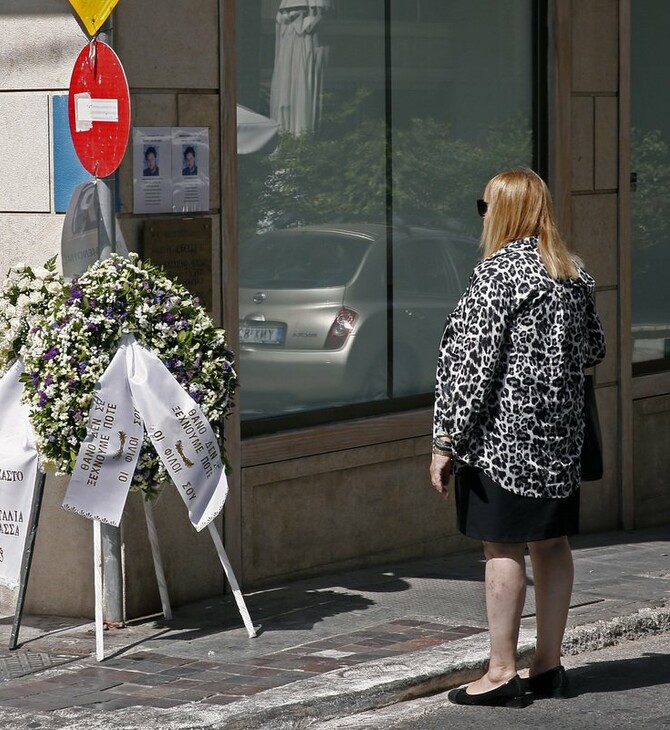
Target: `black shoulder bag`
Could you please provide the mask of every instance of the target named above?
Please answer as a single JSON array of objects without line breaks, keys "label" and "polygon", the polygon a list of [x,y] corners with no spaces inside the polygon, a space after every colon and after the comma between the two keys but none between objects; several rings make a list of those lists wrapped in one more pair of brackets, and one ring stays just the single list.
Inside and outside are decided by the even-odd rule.
[{"label": "black shoulder bag", "polygon": [[584,418],[585,422],[584,439],[581,456],[581,475],[582,481],[596,481],[602,479],[603,472],[602,440],[593,379],[593,375],[585,375],[584,390]]}]

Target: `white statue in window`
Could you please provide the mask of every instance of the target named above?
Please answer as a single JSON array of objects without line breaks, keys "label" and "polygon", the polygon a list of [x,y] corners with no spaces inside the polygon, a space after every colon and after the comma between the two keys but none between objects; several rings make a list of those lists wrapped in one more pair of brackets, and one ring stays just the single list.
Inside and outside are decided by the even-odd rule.
[{"label": "white statue in window", "polygon": [[332,7],[332,0],[281,0],[276,19],[276,36],[275,59],[270,98],[270,116],[278,122],[281,128],[296,135],[317,128],[321,112],[324,67],[327,62],[328,48],[320,44],[317,30],[324,13]]}]

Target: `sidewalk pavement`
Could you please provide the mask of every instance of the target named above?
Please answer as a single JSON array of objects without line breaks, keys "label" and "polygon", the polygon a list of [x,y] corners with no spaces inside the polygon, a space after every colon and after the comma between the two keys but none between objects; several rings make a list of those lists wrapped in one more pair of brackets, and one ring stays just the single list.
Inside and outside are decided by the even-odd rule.
[{"label": "sidewalk pavement", "polygon": [[[17,650],[0,649],[0,727],[105,730],[206,730],[269,730],[307,727],[318,721],[341,717],[474,680],[485,665],[488,651],[481,552],[381,566],[308,580],[246,594],[246,602],[259,636],[249,639],[231,595],[178,608],[171,622],[155,617],[105,632],[105,661],[95,660],[95,633],[93,623],[49,617],[24,616]],[[574,654],[643,635],[670,630],[670,530],[669,526],[647,530],[580,536],[573,540],[576,577],[563,653]],[[534,638],[534,596],[529,585],[519,646],[523,664],[531,660]],[[12,616],[0,620],[0,646],[8,647]]]}]

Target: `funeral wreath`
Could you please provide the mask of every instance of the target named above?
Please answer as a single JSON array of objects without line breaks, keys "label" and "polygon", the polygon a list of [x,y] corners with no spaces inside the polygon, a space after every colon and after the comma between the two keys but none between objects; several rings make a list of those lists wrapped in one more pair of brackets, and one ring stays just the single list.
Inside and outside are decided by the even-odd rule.
[{"label": "funeral wreath", "polygon": [[[35,307],[27,309],[24,319],[6,305],[7,297],[0,300],[0,316],[8,320],[11,313],[16,314],[11,330],[15,335],[10,344],[6,333],[0,351],[0,367],[20,355],[24,361],[24,397],[29,405],[42,467],[60,474],[71,474],[82,442],[86,435],[88,414],[97,382],[116,353],[122,336],[127,333],[160,358],[172,375],[199,406],[221,442],[223,421],[231,406],[236,383],[233,355],[228,348],[224,331],[216,327],[202,306],[183,286],[167,277],[163,270],[133,254],[128,258],[113,254],[68,283],[57,279],[52,261],[45,268],[50,276],[41,271],[32,275],[11,270],[7,279],[14,282],[11,293],[19,288],[31,298],[23,280],[42,281],[40,301],[34,294]],[[146,434],[131,487],[142,490],[152,497],[168,475]],[[24,308],[28,306],[24,297],[20,300]]]}]

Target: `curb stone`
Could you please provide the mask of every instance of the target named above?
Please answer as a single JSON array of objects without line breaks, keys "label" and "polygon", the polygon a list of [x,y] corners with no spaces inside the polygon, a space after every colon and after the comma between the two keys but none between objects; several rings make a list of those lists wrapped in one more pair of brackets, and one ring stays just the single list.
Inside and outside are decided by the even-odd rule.
[{"label": "curb stone", "polygon": [[587,651],[595,650],[615,645],[625,640],[632,640],[641,637],[670,631],[670,607],[640,609],[634,614],[605,621],[600,621],[568,629],[562,645],[562,650],[565,655],[574,655]]},{"label": "curb stone", "polygon": [[[102,712],[79,706],[47,713],[29,713],[13,708],[0,708],[0,726],[23,730],[46,728],[54,730],[153,730],[157,727],[165,730],[303,730],[318,721],[334,720],[444,690],[474,680],[486,665],[489,647],[488,632],[412,653],[340,669],[260,693],[229,705],[219,706],[194,704],[174,709],[138,707]],[[574,655],[615,645],[624,641],[670,631],[670,607],[640,609],[631,615],[570,628],[566,632],[562,650],[565,655]],[[528,665],[533,652],[535,640],[534,630],[522,628],[519,640],[520,665]]]}]

